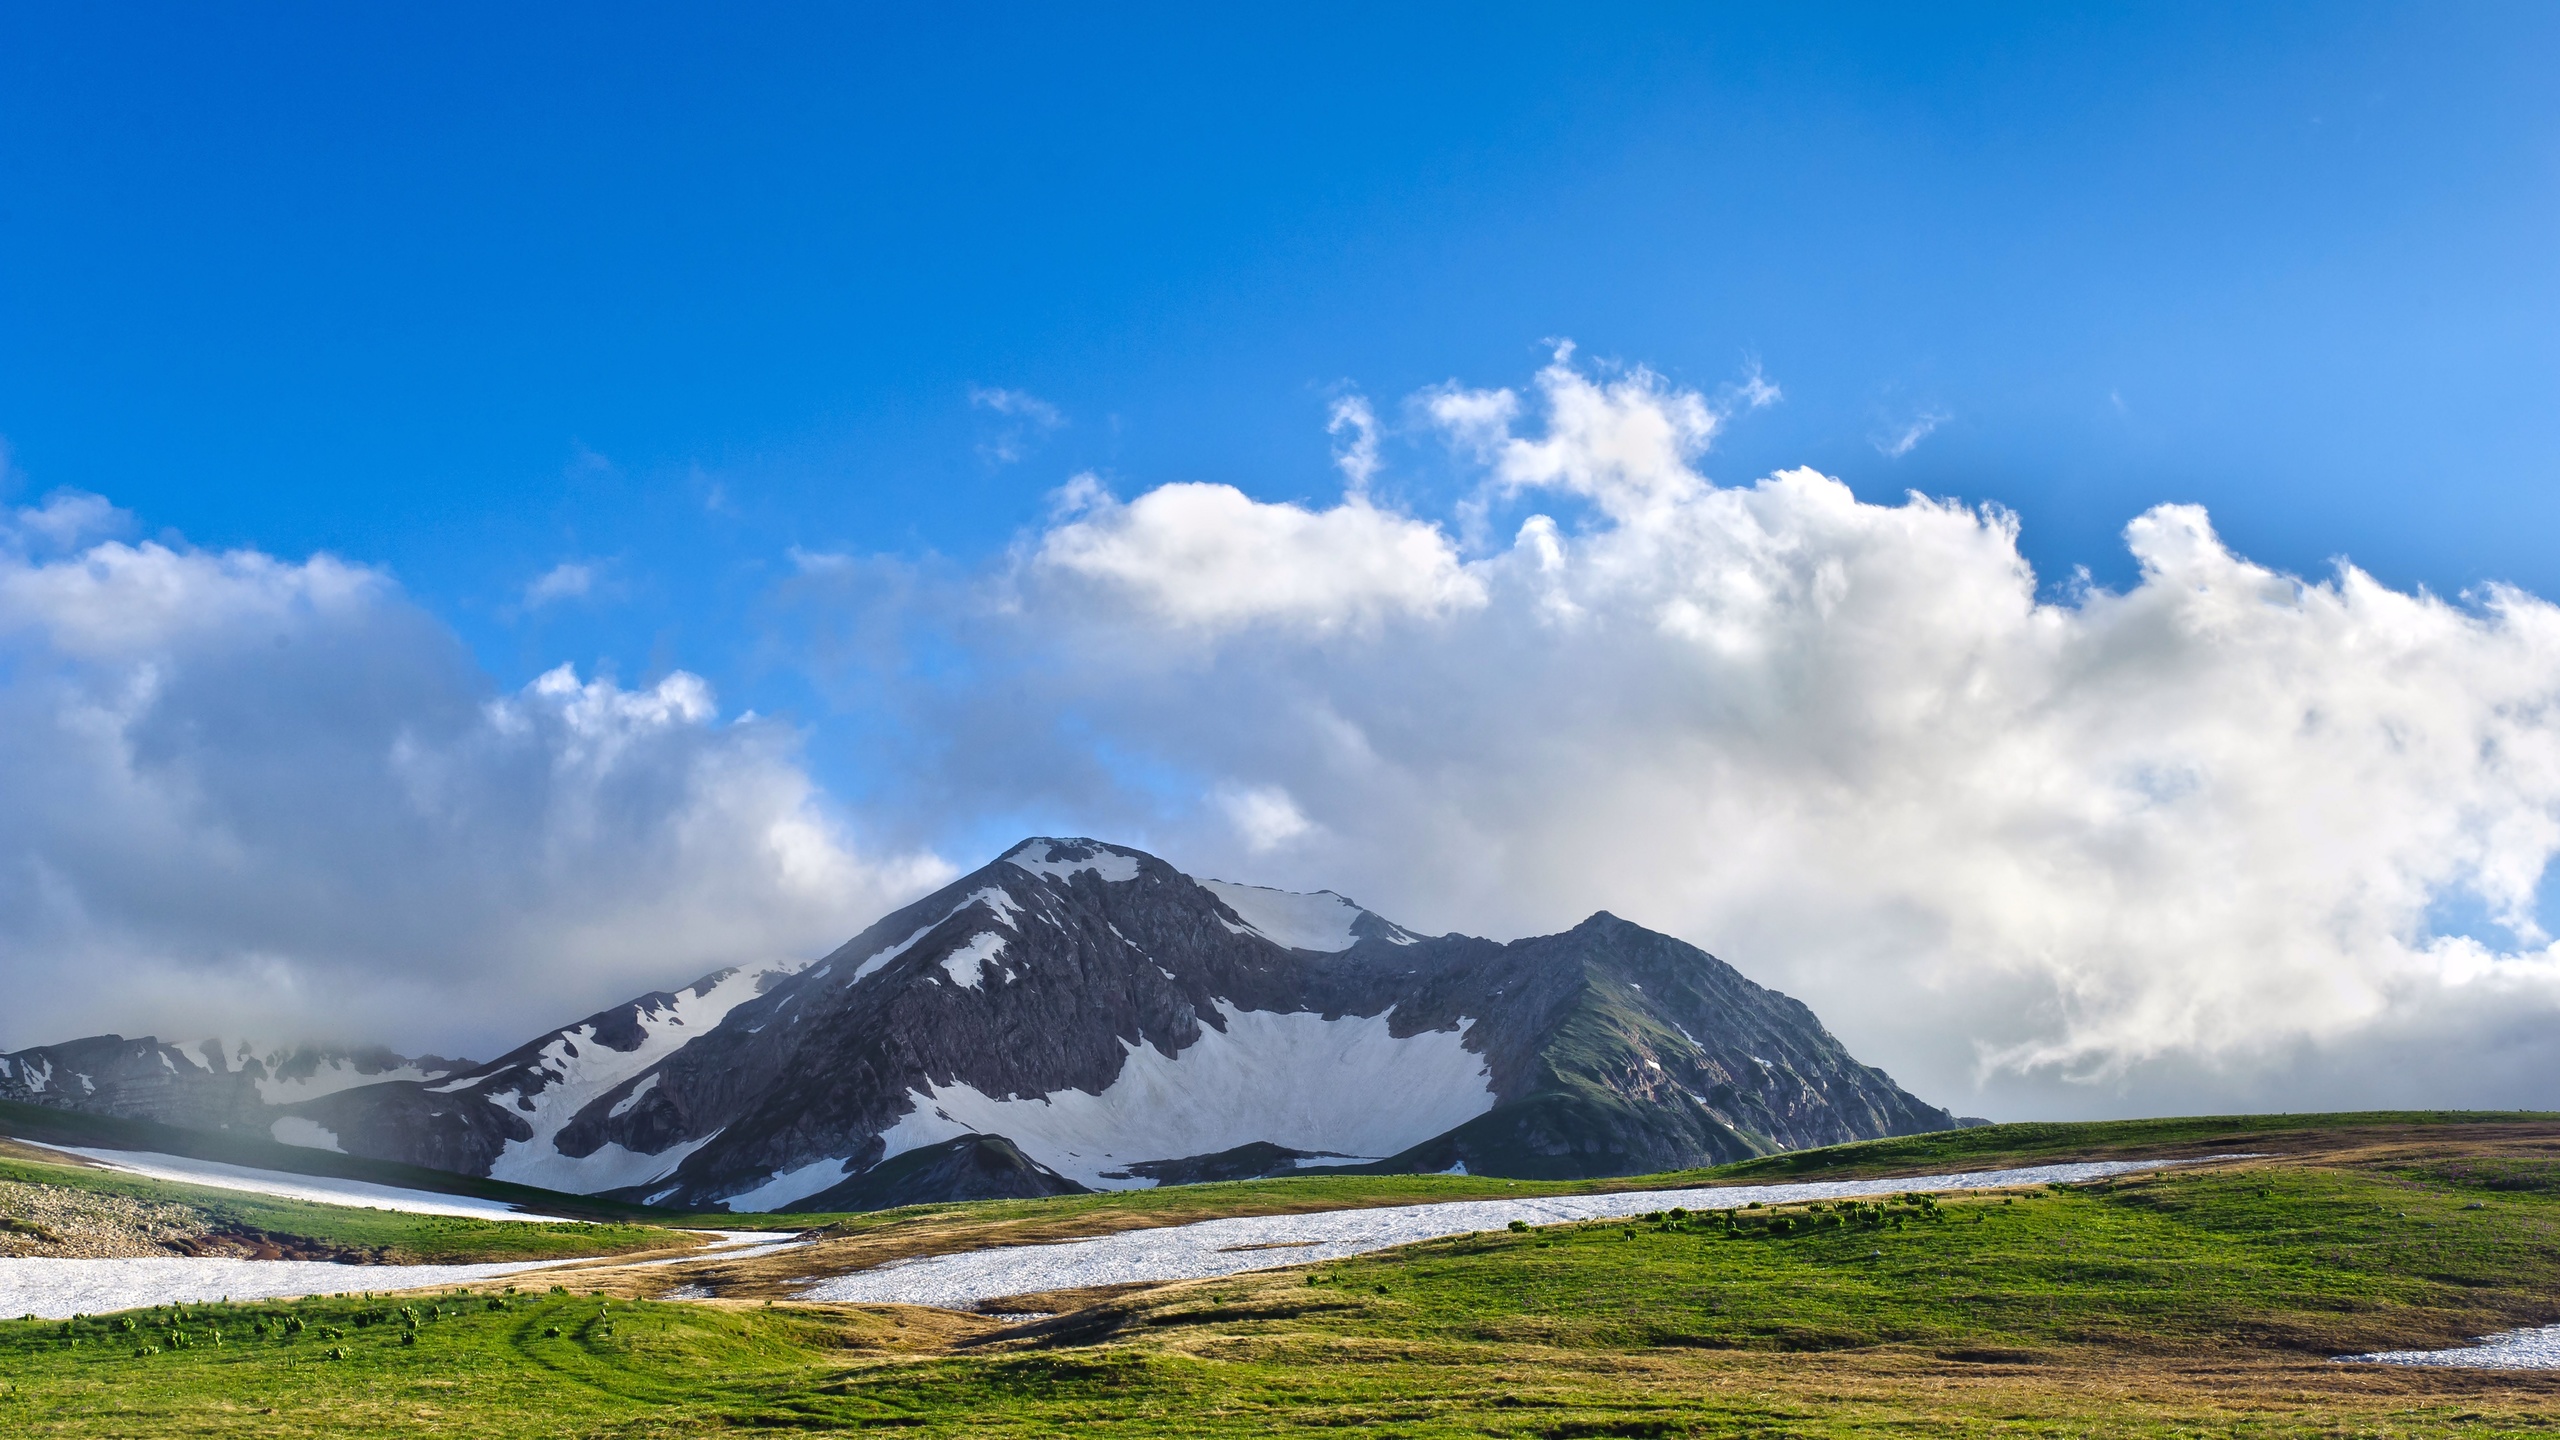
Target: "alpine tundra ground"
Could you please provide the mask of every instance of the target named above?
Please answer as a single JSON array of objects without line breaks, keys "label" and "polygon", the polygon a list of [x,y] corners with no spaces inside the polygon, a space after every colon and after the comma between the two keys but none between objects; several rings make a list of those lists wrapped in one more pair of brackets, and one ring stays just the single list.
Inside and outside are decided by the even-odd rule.
[{"label": "alpine tundra ground", "polygon": [[[1744,1212],[1736,1225],[1690,1215],[1458,1237],[1353,1260],[1102,1295],[1010,1297],[1009,1308],[1059,1313],[1030,1322],[910,1308],[636,1300],[547,1287],[145,1312],[78,1321],[0,1324],[0,1428],[27,1435],[319,1435],[642,1436],[767,1429],[961,1435],[1203,1435],[1369,1431],[1384,1435],[2059,1434],[2468,1434],[2560,1428],[2560,1374],[2342,1366],[2334,1355],[2435,1345],[2560,1318],[2560,1117],[2378,1115],[1999,1127],[1781,1156],[1720,1172],[1757,1181],[2124,1156],[2262,1151],[2266,1159],[2208,1164],[2085,1186],[1898,1199],[1887,1205]],[[1044,1229],[1042,1203],[1002,1202],[849,1220],[839,1239],[913,1254]],[[1292,1202],[1290,1181],[1055,1202],[1058,1229],[1087,1232]]]}]

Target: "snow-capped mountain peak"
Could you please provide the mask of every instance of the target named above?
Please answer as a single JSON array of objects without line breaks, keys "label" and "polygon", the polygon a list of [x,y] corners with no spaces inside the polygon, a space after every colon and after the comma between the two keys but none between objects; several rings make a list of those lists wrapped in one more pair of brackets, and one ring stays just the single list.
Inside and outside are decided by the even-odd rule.
[{"label": "snow-capped mountain peak", "polygon": [[[1084,838],[1036,837],[877,922],[817,961],[720,972],[550,1032],[492,1063],[431,1076],[424,1065],[261,1111],[279,1139],[679,1208],[832,1209],[1247,1176],[1335,1164],[1541,1176],[1631,1173],[1954,1123],[1849,1056],[1803,1005],[1755,985],[1710,954],[1603,913],[1563,934],[1502,943],[1459,935],[1417,936],[1330,890],[1303,893],[1189,876],[1148,853]],[[0,1087],[70,1105],[90,1051],[0,1056]],[[155,1084],[234,1079],[227,1066],[152,1054]]]}]

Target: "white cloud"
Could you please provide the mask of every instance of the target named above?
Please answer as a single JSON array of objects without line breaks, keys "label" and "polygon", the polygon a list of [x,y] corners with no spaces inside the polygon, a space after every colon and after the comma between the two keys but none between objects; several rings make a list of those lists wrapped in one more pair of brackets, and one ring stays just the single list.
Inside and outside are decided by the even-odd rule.
[{"label": "white cloud", "polygon": [[1334,460],[1351,493],[1364,495],[1382,465],[1380,454],[1380,428],[1373,409],[1363,396],[1348,395],[1337,398],[1328,410],[1328,433],[1337,438]]},{"label": "white cloud", "polygon": [[1452,545],[1435,525],[1372,506],[1358,495],[1326,510],[1257,502],[1228,485],[1187,483],[1162,486],[1125,505],[1092,486],[1075,495],[1076,514],[1047,532],[1038,545],[1033,574],[1054,588],[1105,599],[1185,631],[1208,635],[1266,622],[1321,631],[1368,625],[1390,617],[1439,614],[1483,603],[1483,585],[1463,568]]},{"label": "white cloud", "polygon": [[528,610],[537,609],[554,602],[585,597],[593,592],[599,579],[596,568],[583,562],[562,561],[527,585],[522,598],[522,607]]},{"label": "white cloud", "polygon": [[[1713,407],[1642,369],[1592,376],[1561,357],[1536,378],[1534,426],[1514,392],[1443,387],[1416,401],[1501,492],[1590,499],[1601,518],[1578,534],[1533,516],[1508,546],[1468,561],[1439,526],[1350,499],[1326,509],[1260,504],[1222,485],[1174,484],[1060,519],[1027,548],[1009,631],[977,630],[971,643],[1015,657],[1000,697],[943,693],[943,796],[995,792],[1145,834],[1192,866],[1279,883],[1344,887],[1409,924],[1504,935],[1555,930],[1603,907],[1701,942],[1813,1003],[1867,1057],[1962,1106],[2137,1109],[2249,1101],[2521,1102],[2513,1079],[2560,1066],[2560,960],[2533,926],[2536,888],[2560,840],[2560,607],[2495,588],[2470,605],[2389,589],[2356,569],[2302,581],[2233,555],[2197,508],[2160,506],[2127,527],[2140,583],[2044,600],[2006,512],[1920,498],[1876,506],[1810,470],[1722,489],[1694,468],[1715,427]],[[1277,845],[1246,790],[1222,789],[1187,816],[1134,774],[1251,775],[1295,817],[1324,816],[1324,844]],[[2427,917],[2464,897],[2513,931],[2442,940]],[[1025,713],[1076,716],[1071,734],[1020,726]]]},{"label": "white cloud", "polygon": [[1745,410],[1758,410],[1777,404],[1784,398],[1781,388],[1767,378],[1760,363],[1755,359],[1748,365],[1745,379],[1727,388],[1726,394],[1729,401],[1737,403]]},{"label": "white cloud", "polygon": [[1067,418],[1059,407],[1024,390],[972,386],[968,392],[971,406],[999,417],[1001,423],[978,445],[980,455],[991,464],[1002,465],[1019,462],[1039,440],[1065,426]]},{"label": "white cloud", "polygon": [[1871,442],[1881,455],[1895,459],[1903,458],[1952,416],[1946,412],[1930,407],[1876,435]]},{"label": "white cloud", "polygon": [[106,542],[51,559],[0,543],[0,994],[0,1049],[107,1029],[185,1035],[247,1025],[482,1052],[595,1007],[729,963],[816,952],[949,870],[928,854],[874,854],[856,844],[799,767],[796,734],[765,722],[719,724],[710,687],[682,671],[636,689],[555,669],[516,693],[495,693],[454,637],[378,572],[321,555],[297,563],[254,552]]},{"label": "white cloud", "polygon": [[1260,855],[1309,836],[1316,828],[1285,789],[1277,786],[1230,786],[1220,787],[1212,796],[1249,853]]},{"label": "white cloud", "polygon": [[[131,528],[131,516],[98,495],[60,489],[48,495],[42,505],[15,509],[0,526],[0,536],[21,549],[33,546],[56,549],[73,547],[87,540],[119,534]],[[0,447],[0,482],[8,478],[6,450]]]}]

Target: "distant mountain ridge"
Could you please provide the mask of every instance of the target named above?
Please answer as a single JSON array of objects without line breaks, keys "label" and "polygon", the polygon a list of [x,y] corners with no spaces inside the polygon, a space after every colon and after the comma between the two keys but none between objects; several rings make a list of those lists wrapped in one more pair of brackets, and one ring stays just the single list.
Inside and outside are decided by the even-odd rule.
[{"label": "distant mountain ridge", "polygon": [[109,1034],[0,1054],[0,1100],[42,1104],[206,1129],[271,1126],[283,1107],[352,1087],[397,1080],[433,1081],[471,1067],[470,1060],[401,1056],[381,1047],[263,1046],[253,1042],[210,1039],[186,1046]]},{"label": "distant mountain ridge", "polygon": [[[1602,912],[1564,933],[1509,942],[1415,934],[1333,893],[1298,894],[1187,876],[1151,854],[1091,840],[1041,837],[887,917],[816,962],[724,971],[611,1008],[478,1066],[443,1062],[250,1109],[196,1105],[218,1125],[264,1124],[274,1138],[545,1187],[693,1209],[836,1209],[1349,1168],[1559,1177],[1648,1172],[1958,1124],[1850,1056],[1804,1004],[1755,984],[1706,952]],[[87,1109],[94,1099],[51,1085],[37,1101]]]}]

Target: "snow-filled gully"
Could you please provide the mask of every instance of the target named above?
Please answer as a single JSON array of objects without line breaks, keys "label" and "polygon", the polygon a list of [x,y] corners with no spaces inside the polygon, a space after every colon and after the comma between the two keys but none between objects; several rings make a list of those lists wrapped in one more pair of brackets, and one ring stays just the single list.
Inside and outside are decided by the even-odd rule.
[{"label": "snow-filled gully", "polygon": [[811,1284],[797,1293],[804,1300],[861,1303],[901,1303],[965,1310],[989,1299],[1064,1289],[1196,1279],[1331,1260],[1457,1234],[1505,1229],[1513,1219],[1537,1225],[1632,1216],[1676,1207],[1697,1211],[1935,1191],[1983,1189],[2075,1182],[2238,1155],[2181,1161],[2161,1160],[2071,1163],[2016,1169],[1847,1181],[1640,1191],[1458,1202],[1214,1220],[1048,1245],[1004,1247],[901,1261]]}]

